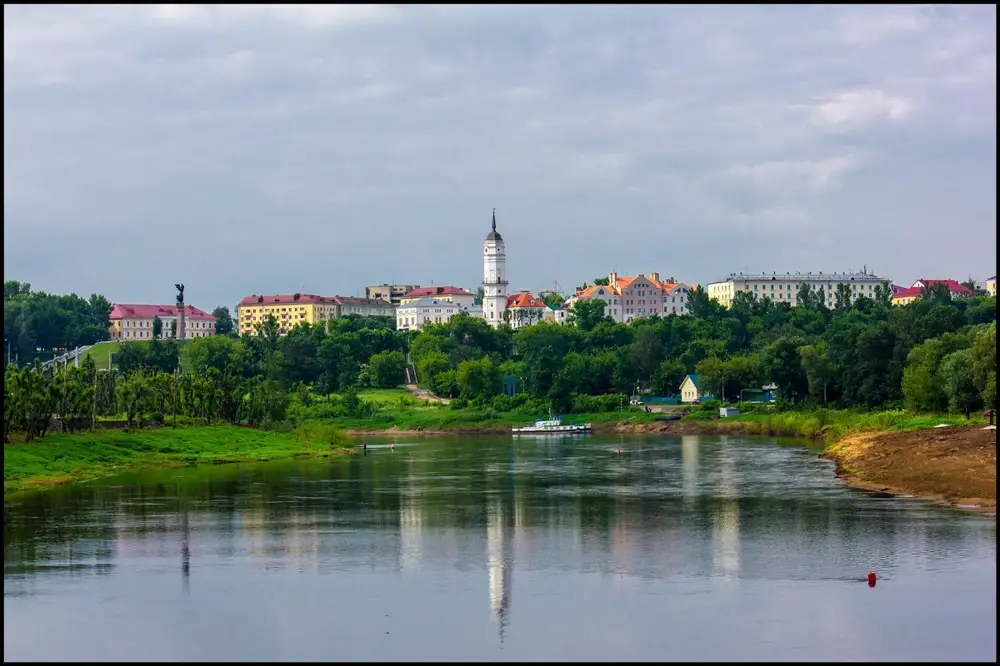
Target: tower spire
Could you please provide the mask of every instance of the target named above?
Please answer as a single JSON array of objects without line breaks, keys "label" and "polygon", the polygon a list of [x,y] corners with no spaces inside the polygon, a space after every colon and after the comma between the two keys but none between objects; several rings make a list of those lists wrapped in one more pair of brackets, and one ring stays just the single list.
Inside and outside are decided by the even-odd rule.
[{"label": "tower spire", "polygon": [[495,209],[495,207],[494,206],[493,210],[492,225],[492,231],[496,231]]}]

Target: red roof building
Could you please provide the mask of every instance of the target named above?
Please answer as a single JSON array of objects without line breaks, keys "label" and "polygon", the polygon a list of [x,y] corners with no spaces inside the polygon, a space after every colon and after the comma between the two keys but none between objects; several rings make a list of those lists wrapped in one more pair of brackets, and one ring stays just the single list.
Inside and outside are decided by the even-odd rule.
[{"label": "red roof building", "polygon": [[[109,317],[110,321],[109,334],[111,340],[147,340],[153,338],[153,324],[155,319],[159,318],[163,325],[161,338],[175,337],[175,322],[179,319],[180,311],[176,305],[118,304],[114,304]],[[185,329],[183,338],[206,337],[215,333],[216,317],[191,305],[184,305]]]}]

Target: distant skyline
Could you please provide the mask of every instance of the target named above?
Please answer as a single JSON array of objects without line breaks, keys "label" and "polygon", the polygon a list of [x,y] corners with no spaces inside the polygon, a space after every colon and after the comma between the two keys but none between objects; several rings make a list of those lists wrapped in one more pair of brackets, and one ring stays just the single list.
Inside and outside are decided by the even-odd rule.
[{"label": "distant skyline", "polygon": [[188,285],[187,301],[208,310],[254,293],[364,294],[364,286],[386,282],[477,287],[482,278],[482,245],[496,207],[498,228],[507,244],[510,291],[551,289],[556,280],[565,292],[600,275],[656,272],[689,283],[709,283],[734,272],[871,271],[907,285],[919,277],[985,280],[996,273],[996,6],[511,6],[193,5],[89,6],[4,6],[4,276],[56,293],[100,293],[120,303],[172,303],[175,281]]}]

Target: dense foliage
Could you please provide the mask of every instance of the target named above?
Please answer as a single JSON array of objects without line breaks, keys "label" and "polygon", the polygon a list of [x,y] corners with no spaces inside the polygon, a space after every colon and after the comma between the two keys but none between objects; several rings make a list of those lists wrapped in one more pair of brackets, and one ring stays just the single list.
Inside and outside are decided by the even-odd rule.
[{"label": "dense foliage", "polygon": [[93,294],[87,300],[75,294],[57,295],[31,290],[30,284],[16,281],[4,281],[4,336],[7,346],[4,350],[12,359],[16,357],[24,366],[35,358],[38,350],[70,349],[108,339],[111,304],[104,296]]}]

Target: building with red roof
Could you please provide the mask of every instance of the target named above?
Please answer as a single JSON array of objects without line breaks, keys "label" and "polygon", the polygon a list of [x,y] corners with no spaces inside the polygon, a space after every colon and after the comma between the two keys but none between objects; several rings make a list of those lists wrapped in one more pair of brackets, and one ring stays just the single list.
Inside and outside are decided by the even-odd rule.
[{"label": "building with red roof", "polygon": [[238,330],[240,334],[255,334],[257,325],[270,317],[274,317],[278,324],[279,333],[283,335],[299,324],[314,324],[350,315],[395,317],[396,307],[382,299],[376,299],[334,296],[325,296],[303,293],[288,294],[252,295],[243,298],[237,306]]},{"label": "building with red roof", "polygon": [[475,303],[475,295],[468,290],[453,286],[428,286],[426,287],[420,287],[409,292],[400,299],[400,306],[410,302],[426,298],[430,298],[445,302],[453,302],[465,309],[469,309],[473,307]]},{"label": "building with red roof", "polygon": [[215,333],[216,318],[211,314],[190,305],[184,305],[185,332],[183,336],[178,336],[176,329],[180,311],[176,305],[118,304],[114,304],[111,310],[109,332],[110,340],[150,340],[153,336],[153,322],[158,317],[163,324],[161,338],[182,337],[186,339],[198,337],[206,337]]},{"label": "building with red roof", "polygon": [[975,295],[974,291],[968,287],[952,279],[924,279],[922,278],[915,281],[909,288],[901,289],[893,294],[892,299],[893,305],[906,305],[917,300],[922,296],[924,288],[933,288],[938,285],[942,285],[946,287],[951,298],[967,298]]}]

